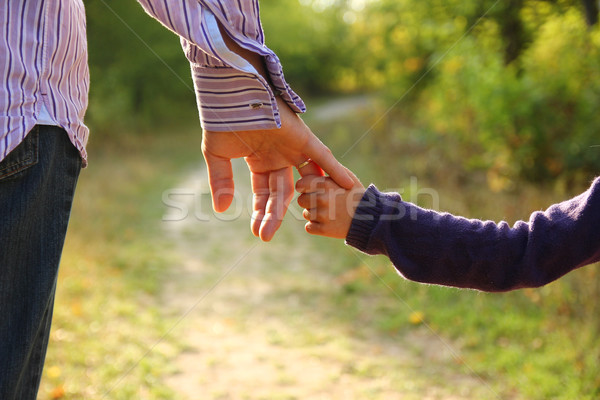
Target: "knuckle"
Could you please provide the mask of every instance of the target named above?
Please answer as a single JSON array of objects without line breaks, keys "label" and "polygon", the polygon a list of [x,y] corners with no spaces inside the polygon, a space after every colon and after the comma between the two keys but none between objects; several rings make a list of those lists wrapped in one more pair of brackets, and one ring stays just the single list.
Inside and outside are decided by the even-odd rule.
[{"label": "knuckle", "polygon": [[303,194],[304,195],[299,196],[297,200],[298,205],[303,208],[307,208],[308,202],[307,195]]},{"label": "knuckle", "polygon": [[313,177],[308,178],[307,187],[309,191],[313,191],[318,188],[319,184],[319,179],[313,176]]},{"label": "knuckle", "polygon": [[320,178],[322,179],[317,180],[315,184],[315,188],[319,193],[323,193],[326,191],[327,187],[327,182],[325,178]]},{"label": "knuckle", "polygon": [[302,203],[303,208],[311,209],[318,205],[317,197],[313,195],[305,195],[303,199],[303,205]]},{"label": "knuckle", "polygon": [[316,206],[320,207],[321,208],[327,208],[329,204],[329,200],[327,196],[318,196],[316,199]]},{"label": "knuckle", "polygon": [[328,220],[329,214],[329,209],[327,208],[320,208],[317,210],[317,214],[316,216],[319,221],[324,221]]}]

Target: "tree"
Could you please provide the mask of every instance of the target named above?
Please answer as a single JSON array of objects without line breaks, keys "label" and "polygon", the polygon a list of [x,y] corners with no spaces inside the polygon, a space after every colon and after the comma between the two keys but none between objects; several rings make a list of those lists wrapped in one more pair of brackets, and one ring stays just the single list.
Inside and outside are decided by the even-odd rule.
[{"label": "tree", "polygon": [[589,27],[595,26],[598,22],[598,17],[599,11],[598,4],[597,0],[582,0],[584,8],[586,22]]},{"label": "tree", "polygon": [[525,48],[530,38],[524,26],[521,16],[521,11],[524,5],[524,0],[507,0],[502,3],[500,10],[493,15],[500,29],[500,33],[504,43],[504,61],[506,65],[510,64],[519,58],[520,55]]}]

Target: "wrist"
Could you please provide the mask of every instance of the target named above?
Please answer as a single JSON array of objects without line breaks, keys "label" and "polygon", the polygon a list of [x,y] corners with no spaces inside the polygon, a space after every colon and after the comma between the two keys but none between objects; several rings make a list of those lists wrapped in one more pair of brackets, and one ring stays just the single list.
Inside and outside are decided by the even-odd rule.
[{"label": "wrist", "polygon": [[380,193],[374,185],[370,185],[367,189],[362,192],[363,194],[354,211],[349,230],[346,236],[346,243],[362,251],[366,251],[371,233],[377,224],[382,211],[383,205],[379,197]]}]

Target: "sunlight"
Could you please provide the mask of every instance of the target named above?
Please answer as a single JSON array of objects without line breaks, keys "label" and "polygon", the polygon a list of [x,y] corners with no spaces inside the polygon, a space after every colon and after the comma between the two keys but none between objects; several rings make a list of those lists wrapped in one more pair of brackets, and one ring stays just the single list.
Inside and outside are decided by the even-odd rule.
[{"label": "sunlight", "polygon": [[[328,8],[336,4],[337,0],[299,0],[300,4],[304,6],[311,6],[317,11],[323,11]],[[373,3],[379,0],[346,0],[350,10],[354,12],[359,12],[363,10],[368,3]]]}]

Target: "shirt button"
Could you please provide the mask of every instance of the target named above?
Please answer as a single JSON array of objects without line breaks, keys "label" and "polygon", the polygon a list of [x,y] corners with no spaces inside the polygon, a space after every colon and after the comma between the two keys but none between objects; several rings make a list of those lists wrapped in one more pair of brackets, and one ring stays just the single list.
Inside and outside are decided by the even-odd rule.
[{"label": "shirt button", "polygon": [[258,102],[256,103],[252,103],[250,104],[250,108],[254,109],[258,109],[262,108],[263,104],[264,103]]}]

